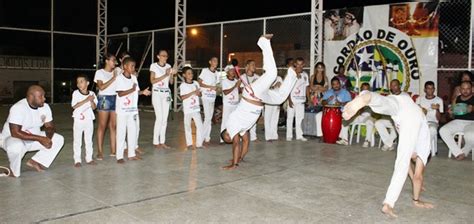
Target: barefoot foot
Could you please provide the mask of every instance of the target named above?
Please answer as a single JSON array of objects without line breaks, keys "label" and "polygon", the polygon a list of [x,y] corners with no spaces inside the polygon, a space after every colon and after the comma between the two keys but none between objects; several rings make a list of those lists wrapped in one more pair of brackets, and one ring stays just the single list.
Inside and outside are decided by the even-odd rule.
[{"label": "barefoot foot", "polygon": [[120,164],[124,164],[125,163],[124,159],[120,159],[116,161],[118,162],[116,163]]},{"label": "barefoot foot", "polygon": [[140,160],[142,159],[138,156],[134,156],[136,157],[132,157],[128,158],[128,160],[133,161]]},{"label": "barefoot foot", "polygon": [[80,168],[82,166],[80,162],[76,163],[74,165],[75,168]]},{"label": "barefoot foot", "polygon": [[87,162],[88,165],[97,165],[97,163],[93,160],[89,161],[91,162]]},{"label": "barefoot foot", "polygon": [[393,208],[391,208],[388,204],[384,204],[382,209],[382,213],[383,213],[388,216],[392,218],[396,218],[398,217],[394,212]]},{"label": "barefoot foot", "polygon": [[232,170],[237,168],[238,166],[238,164],[233,164],[226,166],[222,167],[222,169],[227,170]]},{"label": "barefoot foot", "polygon": [[434,205],[433,204],[428,202],[424,202],[420,200],[413,200],[413,203],[415,207],[422,208],[430,209],[434,208]]},{"label": "barefoot foot", "polygon": [[35,161],[31,159],[25,164],[29,167],[37,171],[37,172],[41,172],[45,171],[41,168],[41,165]]}]

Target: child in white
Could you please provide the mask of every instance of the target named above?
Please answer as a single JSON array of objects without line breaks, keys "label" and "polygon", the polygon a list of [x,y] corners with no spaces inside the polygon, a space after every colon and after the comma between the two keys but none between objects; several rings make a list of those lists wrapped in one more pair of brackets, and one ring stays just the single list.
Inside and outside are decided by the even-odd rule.
[{"label": "child in white", "polygon": [[82,136],[84,133],[84,139],[86,151],[85,155],[85,159],[87,164],[95,164],[92,158],[93,150],[93,143],[92,139],[94,126],[93,121],[95,117],[93,110],[97,109],[96,108],[97,102],[97,98],[94,92],[87,89],[89,83],[87,75],[80,75],[76,78],[78,90],[73,91],[71,105],[74,110],[72,117],[74,118],[73,133],[73,141],[74,161],[75,167],[81,167],[81,156]]},{"label": "child in white", "polygon": [[198,83],[199,81],[200,88],[202,95],[202,99],[204,112],[203,133],[205,143],[210,143],[210,135],[212,127],[212,120],[214,112],[214,107],[216,96],[217,85],[219,82],[219,74],[217,68],[218,61],[216,57],[212,57],[209,61],[210,68],[204,68],[201,72],[198,78]]},{"label": "child in white", "polygon": [[198,82],[193,81],[193,73],[191,67],[186,67],[182,69],[185,82],[181,83],[180,88],[180,96],[183,101],[184,123],[186,143],[188,149],[192,148],[193,144],[192,133],[191,121],[193,120],[196,127],[196,147],[198,148],[202,147],[203,141],[203,128],[200,110],[199,96],[201,96],[201,94]]},{"label": "child in white", "polygon": [[[223,102],[223,111],[221,127],[221,133],[225,129],[225,125],[228,119],[230,114],[236,109],[239,102],[240,101],[239,90],[241,83],[240,79],[235,78],[236,74],[235,68],[231,65],[228,65],[224,70],[227,74],[226,78],[222,80]],[[222,138],[220,142],[223,142]]]},{"label": "child in white", "polygon": [[[248,84],[251,84],[255,82],[260,76],[255,73],[256,69],[256,65],[254,60],[247,60],[246,65],[245,72],[241,77],[241,79],[245,80]],[[256,131],[258,122],[250,129],[250,140],[252,141],[256,141],[257,139],[257,135]],[[244,85],[241,85],[241,89],[243,86]]]},{"label": "child in white", "polygon": [[296,58],[295,69],[297,73],[297,81],[290,94],[289,104],[287,111],[287,130],[286,135],[287,141],[291,141],[293,137],[293,120],[295,117],[295,126],[296,138],[297,140],[306,141],[307,139],[303,137],[303,133],[301,125],[304,118],[304,114],[306,98],[307,87],[309,86],[309,78],[306,72],[302,71],[302,67],[304,66],[304,62],[302,58]]},{"label": "child in white", "polygon": [[116,157],[118,163],[124,163],[123,157],[124,155],[125,136],[127,136],[128,149],[128,160],[136,160],[141,159],[136,156],[135,150],[131,150],[136,146],[136,119],[138,116],[138,98],[139,94],[148,95],[152,93],[147,89],[142,92],[139,88],[137,78],[132,74],[135,70],[135,62],[131,57],[124,59],[123,63],[124,72],[117,77],[117,83],[116,87],[117,95],[116,103],[117,123],[117,152]]},{"label": "child in white", "polygon": [[170,66],[172,65],[167,64],[168,54],[166,50],[160,50],[157,55],[158,62],[154,63],[150,66],[150,81],[153,85],[152,90],[152,102],[154,109],[156,120],[155,120],[153,136],[153,143],[156,148],[170,148],[165,144],[166,136],[166,131],[170,105],[171,101],[171,92],[169,86],[171,84],[173,84],[173,75],[177,72]]},{"label": "child in white", "polygon": [[431,151],[432,149],[431,155],[436,157],[437,149],[437,131],[439,124],[440,113],[444,113],[443,100],[439,97],[434,95],[435,89],[434,83],[431,81],[425,82],[425,96],[421,96],[416,99],[416,103],[422,108],[425,114],[427,119],[431,137]]},{"label": "child in white", "polygon": [[[267,141],[278,140],[278,126],[280,109],[280,105],[266,104],[265,103],[264,110],[264,116],[265,136],[265,140]],[[279,89],[283,81],[281,77],[278,76],[273,84],[270,88],[271,89]]]}]

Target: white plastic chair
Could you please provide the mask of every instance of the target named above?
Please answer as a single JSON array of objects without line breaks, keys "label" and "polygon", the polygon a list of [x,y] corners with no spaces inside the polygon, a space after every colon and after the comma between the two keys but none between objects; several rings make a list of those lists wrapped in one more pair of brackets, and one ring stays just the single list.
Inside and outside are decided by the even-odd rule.
[{"label": "white plastic chair", "polygon": [[[457,143],[459,148],[463,147],[462,146],[462,142],[464,135],[464,133],[462,132],[458,132],[454,134],[454,138],[456,138],[457,135],[458,142]],[[448,146],[449,151],[448,152],[448,158],[451,158],[452,154],[452,152],[450,148]],[[474,156],[473,159],[474,161]]]},{"label": "white plastic chair", "polygon": [[[382,140],[383,139],[379,138],[378,148],[381,148],[382,146]],[[387,131],[390,132],[395,131],[394,128],[390,127],[385,127],[389,130]]]},{"label": "white plastic chair", "polygon": [[[355,131],[356,127],[357,129],[357,136],[356,143],[359,143],[360,139],[361,131],[361,127],[367,125],[364,123],[352,123],[351,125],[350,132],[349,145],[352,145],[354,135]],[[370,146],[373,147],[375,143],[374,131],[373,133],[372,131],[372,135],[370,137]]]}]

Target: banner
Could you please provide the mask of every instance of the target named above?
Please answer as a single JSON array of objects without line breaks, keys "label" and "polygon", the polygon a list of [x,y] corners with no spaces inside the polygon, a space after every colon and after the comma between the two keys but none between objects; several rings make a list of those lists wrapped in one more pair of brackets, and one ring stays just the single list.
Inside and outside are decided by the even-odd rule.
[{"label": "banner", "polygon": [[401,82],[403,91],[417,93],[422,93],[424,82],[429,81],[437,82],[438,44],[438,23],[439,19],[437,3],[404,3],[389,5],[372,6],[326,11],[324,18],[324,61],[329,79],[337,74],[340,68],[344,68],[344,72],[350,79],[355,91],[358,91],[361,84],[367,82],[374,91],[389,92],[389,82],[393,79],[397,79]]}]

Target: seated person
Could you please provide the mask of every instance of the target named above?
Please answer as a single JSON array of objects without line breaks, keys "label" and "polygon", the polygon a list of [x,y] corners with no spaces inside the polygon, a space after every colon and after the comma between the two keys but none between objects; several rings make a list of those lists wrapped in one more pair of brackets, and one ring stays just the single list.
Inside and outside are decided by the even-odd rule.
[{"label": "seated person", "polygon": [[431,140],[431,156],[436,156],[437,152],[437,139],[438,139],[437,135],[437,131],[440,118],[440,114],[444,112],[443,105],[443,101],[439,96],[434,95],[435,89],[434,83],[431,81],[426,81],[424,88],[425,96],[419,97],[416,99],[416,103],[420,106],[425,114],[427,119],[430,132]]},{"label": "seated person", "polygon": [[[324,106],[329,105],[340,106],[344,106],[347,102],[351,101],[351,96],[348,90],[344,89],[341,88],[341,83],[339,79],[340,78],[334,77],[331,80],[331,89],[330,89],[324,93],[324,95],[322,99],[322,105]],[[321,126],[323,112],[321,111],[316,114],[317,136],[319,137],[323,136],[322,129],[322,124]],[[346,140],[347,143],[347,128],[344,134],[342,129],[339,137]]]},{"label": "seated person", "polygon": [[[461,95],[457,97],[456,104],[463,103],[467,105],[466,111],[463,113],[454,114],[453,107],[458,107],[456,106],[449,108],[448,113],[455,119],[441,127],[439,132],[441,137],[457,160],[463,160],[467,156],[474,146],[474,114],[473,112],[474,98],[472,90],[472,85],[471,81],[465,81],[461,83]],[[465,144],[463,148],[460,148],[454,139],[454,134],[458,132],[463,132],[464,134]]]}]

